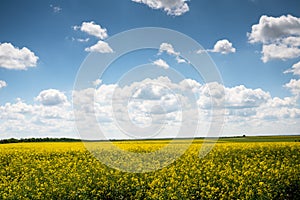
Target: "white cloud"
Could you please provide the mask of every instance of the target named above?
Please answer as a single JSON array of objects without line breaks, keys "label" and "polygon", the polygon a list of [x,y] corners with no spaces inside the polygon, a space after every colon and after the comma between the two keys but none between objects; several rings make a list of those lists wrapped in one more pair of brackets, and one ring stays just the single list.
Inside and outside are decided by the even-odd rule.
[{"label": "white cloud", "polygon": [[1,80],[0,81],[0,89],[6,87],[7,85],[7,83],[5,81]]},{"label": "white cloud", "polygon": [[297,105],[296,100],[294,97],[286,97],[282,99],[278,97],[274,97],[274,98],[268,100],[268,101],[266,105],[268,107],[272,108],[285,107],[289,107],[289,108],[294,106]]},{"label": "white cloud", "polygon": [[186,63],[186,60],[180,57],[180,52],[176,52],[171,44],[167,43],[162,43],[159,48],[158,56],[159,55],[160,55],[165,52],[166,53],[169,55],[177,57],[176,58],[177,63]]},{"label": "white cloud", "polygon": [[40,92],[40,94],[34,99],[37,101],[38,101],[45,106],[54,106],[66,103],[67,102],[67,98],[64,93],[58,90],[54,89],[47,89],[49,90],[44,90]]},{"label": "white cloud", "polygon": [[294,47],[292,46],[298,46],[299,48],[300,44],[300,37],[298,36],[290,36],[282,39],[282,43],[288,46]]},{"label": "white cloud", "polygon": [[[168,91],[167,89],[163,87],[163,85],[156,84],[156,80],[152,80],[155,82],[147,81],[143,81],[141,85],[134,91],[132,97],[136,99],[151,100],[159,100],[163,97],[168,95]],[[168,83],[170,83],[169,81]]]},{"label": "white cloud", "polygon": [[10,43],[0,43],[0,67],[7,68],[5,69],[25,70],[30,67],[36,67],[37,61],[38,61],[38,57],[31,51],[28,48],[24,47],[21,49],[15,47]]},{"label": "white cloud", "polygon": [[266,103],[271,97],[271,95],[267,92],[266,92],[261,89],[251,89],[247,88],[243,85],[242,85],[230,88],[226,88],[225,90],[227,94],[226,97],[226,107],[235,109],[238,108],[249,108],[258,107]]},{"label": "white cloud", "polygon": [[90,52],[107,53],[113,53],[113,49],[109,46],[109,44],[103,41],[99,40],[96,44],[90,47],[86,48],[85,47],[85,51]]},{"label": "white cloud", "polygon": [[296,80],[297,79],[291,79],[289,83],[285,84],[284,86],[290,90],[292,94],[298,97],[300,97],[300,79]]},{"label": "white cloud", "polygon": [[167,62],[161,59],[157,59],[159,60],[156,60],[152,63],[155,65],[162,68],[167,69],[169,68],[169,65],[166,63]]},{"label": "white cloud", "polygon": [[293,75],[297,75],[300,76],[300,60],[299,62],[293,65],[292,68],[289,69],[283,72],[286,74],[287,73],[293,73]]},{"label": "white cloud", "polygon": [[252,30],[251,33],[248,33],[248,38],[250,43],[266,43],[275,41],[279,39],[288,37],[289,36],[300,36],[300,18],[295,17],[291,15],[276,17],[270,17],[268,16],[264,15],[260,17],[259,23],[252,26]]},{"label": "white cloud", "polygon": [[251,33],[247,33],[249,42],[252,43],[262,43],[262,58],[263,62],[267,62],[271,60],[278,59],[284,60],[299,57],[300,55],[300,18],[295,17],[291,15],[276,17],[270,17],[263,14],[260,19],[258,24],[253,25],[252,28]]},{"label": "white cloud", "polygon": [[211,52],[224,54],[235,53],[236,51],[236,50],[233,46],[233,44],[226,39],[222,39],[222,40],[217,41],[215,44],[213,49],[201,50],[203,49],[198,50],[197,53],[200,54],[204,52]]},{"label": "white cloud", "polygon": [[107,30],[108,29],[103,28],[99,25],[97,24],[93,21],[89,22],[83,22],[81,26],[74,26],[73,29],[76,30],[80,29],[81,31],[86,33],[92,36],[94,36],[102,40],[108,37]]},{"label": "white cloud", "polygon": [[17,102],[14,104],[10,103],[6,103],[5,105],[0,107],[2,113],[0,119],[4,119],[13,120],[22,119],[26,118],[24,116],[25,114],[29,114],[33,112],[33,110],[32,106],[25,104],[21,99],[17,99]]},{"label": "white cloud", "polygon": [[258,108],[257,109],[257,118],[262,120],[262,123],[264,120],[268,121],[277,120],[279,119],[286,122],[287,124],[288,119],[294,119],[296,123],[298,117],[299,119],[300,117],[300,109],[298,108],[297,107],[297,103],[296,98],[292,97],[286,97],[282,99],[277,97],[275,97],[270,99],[269,98],[268,102],[262,105]]},{"label": "white cloud", "polygon": [[[300,110],[294,97],[284,97],[286,98],[273,97],[267,92],[259,88],[255,89],[248,88],[242,85],[233,87],[226,87],[223,85],[215,82],[209,83],[203,85],[194,80],[188,79],[183,80],[176,84],[166,77],[160,77],[156,79],[147,79],[122,87],[115,85],[109,85],[103,84],[95,90],[91,89],[81,93],[80,104],[85,112],[92,113],[93,109],[104,131],[108,131],[109,136],[114,133],[115,136],[121,135],[119,126],[127,126],[132,123],[139,127],[145,128],[151,126],[155,129],[160,126],[168,124],[173,128],[174,132],[183,121],[182,116],[182,105],[187,104],[191,97],[195,98],[199,107],[199,118],[200,120],[199,129],[201,133],[206,131],[211,119],[211,109],[213,104],[217,110],[221,102],[225,97],[225,134],[229,135],[244,132],[252,134],[276,133],[294,133],[294,130],[299,130],[299,124],[296,123],[300,116]],[[189,116],[194,116],[194,110],[188,110],[186,106],[183,111]],[[89,105],[86,101],[93,101],[95,98],[95,103]],[[164,136],[171,136],[170,132],[164,132]],[[194,92],[193,96],[185,95],[190,92]],[[114,121],[118,121],[120,124],[116,126]],[[84,126],[90,127],[87,121]],[[290,85],[298,85],[296,83]]]},{"label": "white cloud", "polygon": [[161,9],[165,11],[168,15],[179,16],[189,11],[189,7],[187,3],[185,3],[189,0],[131,0],[134,2],[146,4],[148,6],[153,9]]},{"label": "white cloud", "polygon": [[186,60],[182,58],[181,59],[178,55],[176,58],[177,63],[186,63]]},{"label": "white cloud", "polygon": [[102,81],[101,79],[96,79],[98,80],[93,81],[93,85],[96,87],[100,85],[101,85]]},{"label": "white cloud", "polygon": [[291,47],[284,44],[264,44],[262,48],[262,53],[263,55],[261,59],[262,59],[262,61],[266,63],[267,62],[271,60],[277,59],[284,60],[295,58],[300,56],[300,48],[298,47]]},{"label": "white cloud", "polygon": [[[131,133],[135,133],[135,128],[140,127],[145,128],[138,137],[148,136],[148,134],[155,134],[159,127],[163,127],[167,126],[168,132],[173,134],[177,132],[170,131],[170,128],[173,128],[172,124],[176,123],[180,117],[178,113],[179,108],[178,99],[184,99],[184,97],[178,97],[169,90],[174,87],[179,89],[179,85],[173,83],[166,77],[160,77],[156,79],[146,79],[142,81],[135,82],[127,86],[121,87],[114,85],[107,85],[103,84],[95,90],[74,91],[73,97],[76,107],[79,107],[83,113],[83,119],[79,119],[80,126],[92,128],[94,126],[88,126],[91,120],[89,116],[93,116],[93,111],[95,111],[96,116],[101,125],[101,128],[108,130],[114,134],[118,133],[118,137],[122,136],[122,131],[117,127],[121,127],[125,130],[132,130]],[[118,121],[118,125],[114,124]],[[111,137],[110,133],[107,137]]]},{"label": "white cloud", "polygon": [[[85,127],[88,133],[93,133],[92,127],[93,117],[97,118],[99,125],[106,134],[107,138],[129,138],[121,132],[119,127],[132,129],[130,124],[149,131],[162,129],[166,130],[156,137],[172,137],[185,121],[184,116],[196,117],[194,108],[189,106],[190,98],[194,98],[198,106],[199,127],[198,136],[204,136],[209,127],[211,120],[211,105],[217,105],[225,97],[225,114],[224,135],[234,135],[243,133],[247,135],[256,134],[265,134],[269,133],[276,134],[296,133],[299,129],[300,109],[296,95],[300,93],[300,80],[292,80],[285,86],[292,91],[294,96],[282,98],[272,96],[266,91],[259,88],[255,89],[248,88],[242,85],[233,87],[227,87],[215,82],[203,84],[191,79],[185,79],[180,82],[173,82],[167,77],[159,77],[155,79],[145,79],[122,87],[115,84],[102,84],[95,88],[89,88],[79,91],[73,91],[74,106],[82,107],[78,122],[81,127]],[[41,92],[35,99],[38,103],[29,104],[19,99],[14,103],[7,103],[0,106],[0,138],[7,137],[77,137],[73,128],[74,120],[72,108],[66,97],[61,91],[50,89]]]},{"label": "white cloud", "polygon": [[[198,88],[196,93],[198,93],[199,97],[198,102],[199,106],[204,109],[211,109],[213,105],[216,106],[221,105],[222,101],[225,104],[222,106],[228,109],[233,110],[249,108],[255,108],[260,106],[264,104],[271,98],[270,94],[260,89],[251,89],[247,88],[243,85],[233,87],[229,88],[221,84],[215,82],[211,82],[204,85],[202,85]],[[224,102],[221,100],[225,97]]]},{"label": "white cloud", "polygon": [[84,38],[86,39],[80,38],[78,38],[77,41],[80,42],[87,42],[91,39],[89,38]]},{"label": "white cloud", "polygon": [[[92,46],[85,48],[85,51],[89,52],[108,53],[113,53],[113,49],[111,48],[107,42],[101,41],[108,37],[107,30],[108,29],[103,28],[99,25],[97,24],[93,21],[90,22],[83,22],[81,26],[73,26],[74,31],[75,30],[79,30],[80,29],[81,31],[93,36],[94,36],[100,39],[97,43]],[[87,39],[77,39],[77,41],[82,42],[88,42],[89,40],[89,38],[85,38]]]},{"label": "white cloud", "polygon": [[165,52],[170,55],[179,56],[180,54],[180,53],[175,51],[172,45],[168,43],[162,43],[159,48],[159,54],[163,54],[161,53]]},{"label": "white cloud", "polygon": [[3,105],[0,105],[0,138],[9,138],[13,137],[17,138],[34,137],[71,137],[76,138],[78,137],[74,130],[74,119],[73,114],[70,103],[66,103],[59,106],[45,106],[42,104],[29,104],[25,102],[18,98],[15,103],[7,103]]},{"label": "white cloud", "polygon": [[232,53],[236,52],[236,50],[233,46],[232,43],[225,39],[217,41],[215,45],[214,44],[214,49],[210,50],[213,52],[224,54]]},{"label": "white cloud", "polygon": [[50,6],[53,10],[54,13],[58,13],[62,11],[62,8],[58,6],[55,6],[51,4]]}]

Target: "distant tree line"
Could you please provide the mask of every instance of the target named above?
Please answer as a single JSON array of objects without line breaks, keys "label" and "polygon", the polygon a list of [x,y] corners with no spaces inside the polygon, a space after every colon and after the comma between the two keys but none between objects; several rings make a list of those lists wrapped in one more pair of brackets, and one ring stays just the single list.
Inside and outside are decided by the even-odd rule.
[{"label": "distant tree line", "polygon": [[48,138],[28,138],[14,139],[16,138],[4,139],[0,140],[0,144],[14,143],[18,143],[33,142],[76,142],[81,141],[80,139],[66,138],[50,138],[46,137]]}]

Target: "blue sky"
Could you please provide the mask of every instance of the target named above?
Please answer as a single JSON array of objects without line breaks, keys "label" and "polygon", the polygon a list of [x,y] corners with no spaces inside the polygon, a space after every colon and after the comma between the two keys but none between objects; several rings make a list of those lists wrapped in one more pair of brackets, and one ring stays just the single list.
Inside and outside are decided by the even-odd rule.
[{"label": "blue sky", "polygon": [[[228,114],[230,119],[224,134],[230,135],[240,131],[241,127],[248,127],[250,134],[271,134],[274,130],[270,124],[266,123],[262,129],[257,130],[256,126],[269,117],[283,122],[276,134],[292,134],[300,132],[299,121],[300,117],[299,104],[299,74],[291,70],[293,65],[298,69],[296,65],[300,60],[300,2],[295,0],[193,0],[189,1],[181,0],[176,0],[172,3],[165,1],[158,3],[154,0],[132,0],[50,1],[38,1],[2,0],[0,4],[0,76],[0,104],[1,108],[0,125],[1,129],[0,138],[12,137],[47,136],[76,136],[75,129],[61,130],[66,126],[72,126],[72,117],[62,117],[60,112],[71,113],[72,91],[76,75],[82,63],[88,54],[98,50],[86,50],[100,41],[105,41],[114,35],[134,28],[151,27],[159,27],[171,29],[183,33],[198,42],[205,49],[216,65],[221,74],[226,91],[232,91],[241,85],[245,88],[244,92],[248,94],[260,88],[265,94],[271,95],[265,104],[250,108],[257,114],[251,117],[253,124],[243,125],[248,121],[247,115],[244,119],[237,116]],[[153,63],[160,59],[166,63],[168,67],[176,69],[188,79],[193,79],[202,84],[201,80],[197,78],[188,63],[179,63],[175,60],[177,49],[172,49],[176,52],[158,54],[158,50],[146,50],[129,54],[115,62],[105,76],[101,78],[102,86],[110,86],[116,83],[121,76],[136,65]],[[276,108],[280,114],[276,116],[269,116],[261,117],[260,112],[266,112],[261,107],[275,104],[282,100]],[[99,25],[101,30],[108,36],[97,36],[89,31],[93,25]],[[52,116],[50,123],[39,111],[46,113],[50,110],[58,112]],[[260,22],[261,16],[266,16],[267,23],[274,24],[273,29]],[[30,123],[33,130],[22,131],[22,123]],[[31,111],[26,112],[16,111],[21,105]],[[58,121],[67,121],[64,125],[54,121],[56,115]],[[291,129],[285,129],[284,124],[293,124]],[[237,109],[231,110],[227,108],[229,113],[236,113]],[[37,133],[39,126],[43,126],[41,133]],[[86,21],[88,30],[82,30]],[[56,129],[45,128],[55,124]],[[235,93],[241,98],[249,98],[239,94]],[[257,101],[264,98],[259,97],[251,101]],[[254,31],[253,25],[257,25],[258,30]],[[21,51],[22,47],[29,51]],[[291,73],[283,73],[289,69]],[[14,114],[18,117],[8,117]],[[234,124],[236,120],[241,124]],[[288,43],[287,38],[293,41]],[[37,121],[43,122],[38,125]]]}]

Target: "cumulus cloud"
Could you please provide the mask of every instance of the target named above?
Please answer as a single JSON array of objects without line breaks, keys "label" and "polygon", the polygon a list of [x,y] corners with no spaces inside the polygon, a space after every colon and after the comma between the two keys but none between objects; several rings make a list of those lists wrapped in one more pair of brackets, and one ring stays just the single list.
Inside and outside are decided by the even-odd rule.
[{"label": "cumulus cloud", "polygon": [[[108,43],[103,41],[105,39],[108,37],[107,30],[106,28],[102,28],[101,26],[97,24],[93,21],[89,22],[83,22],[81,26],[73,26],[73,29],[76,30],[80,30],[92,36],[94,36],[100,39],[97,43],[89,47],[85,48],[85,51],[89,52],[108,53],[112,53],[113,51],[113,50],[109,45]],[[85,38],[87,39],[77,39],[77,41],[82,42],[88,42],[89,40],[89,38]]]},{"label": "cumulus cloud", "polygon": [[189,11],[189,7],[187,3],[186,3],[188,0],[148,0],[132,0],[133,2],[146,4],[148,6],[153,9],[161,9],[169,15],[175,16],[179,16]]},{"label": "cumulus cloud", "polygon": [[284,60],[299,57],[300,55],[300,18],[295,17],[291,15],[276,17],[272,17],[265,15],[261,16],[258,24],[253,25],[250,33],[247,33],[249,42],[252,43],[258,43],[262,44],[262,58],[263,62],[267,62],[271,60],[277,59]]},{"label": "cumulus cloud", "polygon": [[90,47],[85,48],[85,51],[90,52],[106,53],[113,53],[113,49],[109,46],[109,44],[103,41],[99,40],[96,44]]},{"label": "cumulus cloud", "polygon": [[180,52],[176,52],[173,47],[172,44],[166,43],[162,43],[159,48],[158,56],[159,55],[160,55],[165,52],[166,53],[169,55],[177,57],[176,58],[177,63],[186,63],[186,60],[180,57]]},{"label": "cumulus cloud", "polygon": [[101,85],[102,81],[101,79],[96,79],[98,80],[93,81],[93,85],[96,87],[100,85]]},{"label": "cumulus cloud", "polygon": [[24,47],[20,49],[18,47],[14,47],[11,43],[0,43],[0,67],[7,68],[5,69],[25,70],[29,68],[30,67],[36,67],[38,59],[38,57],[31,51],[28,48]]},{"label": "cumulus cloud", "polygon": [[186,63],[187,61],[185,59],[181,58],[178,56],[176,58],[177,63]]},{"label": "cumulus cloud", "polygon": [[222,39],[224,40],[220,40],[216,42],[213,49],[201,50],[201,49],[196,52],[199,54],[200,54],[206,51],[211,52],[224,54],[235,53],[236,51],[236,50],[233,46],[233,44],[226,39]]},{"label": "cumulus cloud", "polygon": [[285,121],[286,124],[297,121],[298,118],[300,118],[300,110],[297,106],[297,102],[295,97],[286,97],[282,99],[277,97],[273,97],[275,98],[270,98],[266,103],[261,105],[260,107],[256,109],[257,114],[254,116],[261,120],[260,124],[261,123],[270,121],[277,120]]},{"label": "cumulus cloud", "polygon": [[[266,103],[271,97],[271,95],[259,88],[257,89],[253,89],[247,88],[243,85],[232,87],[226,87],[220,83],[212,82],[204,85],[200,85],[196,92],[199,96],[198,103],[201,108],[206,109],[211,109],[213,105],[216,106],[220,105],[220,103],[224,103],[223,107],[230,110],[235,110],[249,108],[256,108]],[[223,97],[225,101],[221,101]]]},{"label": "cumulus cloud", "polygon": [[300,18],[295,17],[291,15],[276,17],[271,17],[264,15],[260,17],[259,23],[252,26],[252,30],[251,33],[248,33],[248,38],[250,43],[255,43],[259,42],[264,43],[272,42],[282,38],[284,38],[288,36],[299,36],[300,34]]},{"label": "cumulus cloud", "polygon": [[262,58],[261,58],[264,63],[268,62],[268,61],[276,59],[285,60],[293,58],[299,57],[300,53],[300,51],[299,47],[289,46],[288,46],[284,44],[264,44],[262,48],[262,54],[263,54]]},{"label": "cumulus cloud", "polygon": [[[80,108],[79,112],[79,116],[84,115],[83,119],[79,118],[79,126],[84,127],[90,122],[91,118],[95,115],[100,123],[102,128],[107,129],[114,133],[119,133],[119,137],[122,136],[123,130],[129,134],[138,133],[137,137],[141,138],[148,137],[163,128],[163,133],[176,134],[176,132],[170,130],[175,124],[180,122],[180,116],[179,112],[181,103],[186,99],[182,94],[176,95],[170,91],[172,87],[180,89],[180,86],[171,82],[167,77],[159,77],[156,79],[146,79],[123,87],[116,85],[109,85],[103,84],[95,90],[86,89],[79,91],[74,91],[73,96],[73,102],[75,103],[75,107]],[[121,131],[118,127],[122,127]],[[139,129],[143,127],[143,131]]]},{"label": "cumulus cloud", "polygon": [[237,86],[230,88],[226,88],[225,90],[228,95],[226,95],[226,101],[225,101],[228,108],[234,108],[232,109],[243,108],[249,108],[258,107],[266,103],[271,97],[271,95],[267,92],[266,92],[259,88],[257,89],[251,89],[247,88],[243,85],[239,85],[241,86]]},{"label": "cumulus cloud", "polygon": [[283,72],[286,74],[287,73],[293,73],[293,75],[297,75],[300,76],[300,62],[297,63],[292,66],[293,67],[289,69]]},{"label": "cumulus cloud", "polygon": [[[125,127],[129,124],[133,124],[141,128],[152,127],[155,131],[157,127],[168,126],[172,128],[173,132],[184,122],[182,111],[189,116],[195,116],[195,110],[189,109],[184,105],[189,103],[191,98],[195,98],[198,107],[199,123],[199,129],[201,133],[205,132],[211,121],[211,108],[221,109],[223,104],[226,122],[225,127],[225,134],[234,134],[242,132],[247,128],[248,133],[253,132],[254,134],[271,132],[280,133],[281,128],[289,124],[285,131],[291,133],[299,127],[296,122],[300,117],[300,111],[295,96],[282,98],[276,97],[272,97],[270,93],[259,88],[255,89],[248,88],[243,85],[232,87],[225,87],[224,85],[214,82],[202,84],[194,80],[188,79],[183,80],[176,84],[166,77],[160,77],[156,79],[146,79],[123,87],[113,84],[106,85],[102,83],[100,87],[95,89],[87,89],[83,91],[76,91],[77,95],[80,95],[78,105],[82,106],[82,111],[91,114],[95,113],[99,122],[104,130],[108,131],[110,136],[119,132],[120,137],[120,125]],[[296,86],[300,84],[292,82],[288,87],[293,87],[296,95]],[[83,126],[91,127],[87,125],[90,118],[86,117],[87,122],[82,124]],[[171,133],[167,131],[162,135],[172,137]],[[114,125],[115,121],[119,121],[119,125]],[[188,95],[191,91],[194,95]],[[93,104],[87,104],[90,100]],[[276,125],[273,124],[276,119]],[[129,126],[129,129],[133,127]]]},{"label": "cumulus cloud", "polygon": [[99,25],[97,24],[93,21],[89,22],[83,22],[81,26],[74,26],[73,29],[76,30],[81,30],[81,31],[86,33],[92,36],[94,36],[102,40],[108,37],[107,30],[108,29],[103,28]]},{"label": "cumulus cloud", "polygon": [[290,90],[292,94],[298,97],[300,97],[300,79],[296,80],[297,79],[291,79],[289,83],[285,84],[284,86]]},{"label": "cumulus cloud", "polygon": [[37,101],[41,103],[42,105],[47,106],[54,106],[66,103],[67,102],[67,98],[64,93],[58,90],[54,89],[48,89],[40,92],[39,95],[34,99]]},{"label": "cumulus cloud", "polygon": [[167,69],[169,68],[169,65],[166,63],[167,62],[161,59],[157,59],[159,60],[156,60],[152,63],[155,65],[162,68]]},{"label": "cumulus cloud", "polygon": [[[164,129],[165,131],[152,137],[174,137],[176,132],[186,120],[183,115],[197,118],[195,111],[198,107],[198,129],[197,136],[204,136],[210,125],[212,118],[211,108],[222,109],[218,105],[224,99],[225,118],[224,135],[234,135],[244,133],[248,135],[270,133],[276,134],[291,133],[296,133],[299,128],[300,111],[297,96],[300,91],[300,80],[292,80],[285,86],[292,91],[293,96],[283,98],[273,97],[266,91],[259,88],[253,89],[243,85],[231,87],[227,87],[219,83],[214,82],[203,84],[191,79],[185,79],[179,82],[172,81],[167,77],[159,77],[155,79],[146,79],[123,86],[103,83],[95,88],[88,88],[78,91],[73,91],[74,108],[80,106],[79,120],[75,120],[78,126],[84,127],[88,134],[93,134],[93,122],[97,123],[106,134],[107,138],[131,138],[131,136],[123,134],[119,127],[131,129],[131,125],[140,129],[151,130],[141,136],[146,136],[154,130]],[[37,103],[29,104],[19,99],[15,102],[0,105],[0,137],[25,137],[36,133],[40,137],[46,136],[55,137],[69,136],[76,137],[73,129],[74,119],[72,108],[66,97],[61,91],[50,89],[41,92],[35,99]],[[195,99],[196,107],[189,106],[191,102],[191,98]],[[92,120],[96,117],[97,121]],[[98,80],[97,84],[102,81]],[[189,132],[187,129],[187,137]]]},{"label": "cumulus cloud", "polygon": [[69,137],[78,138],[77,134],[74,131],[74,119],[73,114],[70,103],[66,103],[60,106],[46,106],[42,104],[31,104],[27,103],[21,99],[17,98],[16,102],[10,102],[0,105],[0,138],[9,138],[13,137],[17,138],[32,137]]},{"label": "cumulus cloud", "polygon": [[175,51],[172,45],[168,43],[162,43],[159,48],[159,54],[163,54],[161,53],[165,52],[170,55],[179,56],[180,54],[180,53]]},{"label": "cumulus cloud", "polygon": [[236,50],[233,46],[232,43],[225,39],[217,41],[215,45],[214,44],[214,48],[210,51],[223,54],[234,53],[236,52]]},{"label": "cumulus cloud", "polygon": [[7,83],[5,81],[1,80],[0,81],[0,89],[6,87],[7,85]]}]

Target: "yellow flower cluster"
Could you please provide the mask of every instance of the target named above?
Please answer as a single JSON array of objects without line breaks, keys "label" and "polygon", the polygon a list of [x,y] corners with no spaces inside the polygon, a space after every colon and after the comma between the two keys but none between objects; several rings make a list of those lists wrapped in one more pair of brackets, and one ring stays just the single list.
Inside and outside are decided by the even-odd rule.
[{"label": "yellow flower cluster", "polygon": [[[197,141],[192,144],[186,153],[170,165],[161,169],[147,173],[128,173],[110,168],[98,161],[90,152],[86,150],[82,143],[25,143],[0,145],[0,199],[296,199],[300,199],[300,145],[296,142],[285,142],[235,143],[227,142],[217,143],[210,153],[203,158],[199,157],[199,151],[202,142]],[[121,142],[116,145],[123,149],[134,152],[153,152],[165,146],[165,142],[157,142],[146,141],[137,143],[131,142]],[[107,153],[115,154],[106,149],[98,149]],[[169,151],[176,151],[176,143],[173,148]],[[153,160],[158,164],[161,160]]]}]

